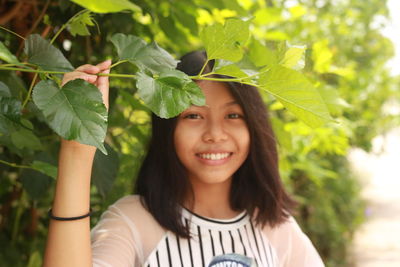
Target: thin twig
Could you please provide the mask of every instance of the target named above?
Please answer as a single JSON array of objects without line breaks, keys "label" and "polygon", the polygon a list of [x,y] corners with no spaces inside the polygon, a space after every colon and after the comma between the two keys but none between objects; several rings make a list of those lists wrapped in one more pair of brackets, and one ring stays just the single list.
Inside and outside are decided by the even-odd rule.
[{"label": "thin twig", "polygon": [[30,166],[25,165],[21,165],[14,163],[9,162],[2,160],[0,160],[0,163],[2,163],[9,166],[17,168],[34,169],[35,171],[36,169]]},{"label": "thin twig", "polygon": [[17,33],[2,26],[0,26],[0,29],[2,29],[20,38],[24,40],[25,40],[25,38]]}]

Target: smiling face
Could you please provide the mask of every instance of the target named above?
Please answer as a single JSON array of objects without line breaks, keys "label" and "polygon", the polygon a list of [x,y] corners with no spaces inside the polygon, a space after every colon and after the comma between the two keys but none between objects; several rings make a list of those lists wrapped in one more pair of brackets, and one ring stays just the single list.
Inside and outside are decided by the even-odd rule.
[{"label": "smiling face", "polygon": [[242,109],[231,94],[226,84],[220,82],[206,81],[201,81],[197,83],[201,87],[206,98],[206,106],[191,106],[178,117],[174,135],[175,150],[179,159],[186,169],[190,181],[193,187],[199,184],[208,185],[230,182],[232,176],[242,164],[248,156],[250,143],[250,138],[249,131],[244,118],[244,114]]}]

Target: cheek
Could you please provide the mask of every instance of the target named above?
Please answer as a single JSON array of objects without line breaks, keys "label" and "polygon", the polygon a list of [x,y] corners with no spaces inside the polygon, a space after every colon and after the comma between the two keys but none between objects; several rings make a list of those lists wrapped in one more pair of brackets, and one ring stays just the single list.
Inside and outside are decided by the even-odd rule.
[{"label": "cheek", "polygon": [[193,145],[191,140],[194,140],[193,135],[190,130],[185,127],[181,126],[178,124],[175,130],[174,135],[174,148],[175,146],[176,153],[181,161],[182,161],[182,156],[190,151]]},{"label": "cheek", "polygon": [[245,152],[246,156],[246,158],[248,154],[250,149],[250,135],[248,131],[246,131],[246,133],[242,135],[242,139],[241,146]]}]

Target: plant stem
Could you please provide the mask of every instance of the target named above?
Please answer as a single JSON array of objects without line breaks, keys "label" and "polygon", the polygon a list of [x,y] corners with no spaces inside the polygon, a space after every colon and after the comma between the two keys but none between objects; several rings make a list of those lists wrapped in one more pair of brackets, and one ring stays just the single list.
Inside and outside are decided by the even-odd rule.
[{"label": "plant stem", "polygon": [[99,73],[95,75],[102,76],[114,77],[123,78],[136,78],[136,75],[130,74],[117,74],[113,73],[109,74],[102,73]]},{"label": "plant stem", "polygon": [[120,64],[127,62],[129,61],[127,60],[121,60],[111,65],[110,68],[111,69],[115,67]]},{"label": "plant stem", "polygon": [[0,65],[0,70],[9,70],[25,72],[40,73],[57,74],[64,74],[68,72],[52,71],[39,70],[33,69],[29,69],[13,67],[5,67],[4,65]]},{"label": "plant stem", "polygon": [[0,26],[0,29],[2,29],[20,38],[24,40],[27,40],[25,38],[17,33],[10,30],[4,27]]},{"label": "plant stem", "polygon": [[208,58],[202,67],[201,71],[200,72],[197,76],[200,77],[202,74],[205,68],[208,64],[209,61]]},{"label": "plant stem", "polygon": [[88,10],[84,9],[77,13],[72,17],[64,24],[61,27],[54,36],[51,40],[50,43],[53,44],[56,39],[59,35],[72,21],[74,19],[78,16],[85,12],[88,12]]},{"label": "plant stem", "polygon": [[26,97],[21,107],[21,109],[25,109],[24,108],[28,102],[30,98],[31,94],[32,91],[38,76],[38,72],[37,74],[36,72],[32,80]]},{"label": "plant stem", "polygon": [[243,79],[237,78],[218,78],[214,77],[198,76],[189,76],[191,79],[200,80],[218,81],[225,82],[241,82],[242,80]]},{"label": "plant stem", "polygon": [[6,161],[0,160],[0,163],[2,163],[9,166],[17,168],[21,168],[30,169],[36,170],[36,169],[30,166],[23,165],[19,165],[15,163],[8,162]]}]

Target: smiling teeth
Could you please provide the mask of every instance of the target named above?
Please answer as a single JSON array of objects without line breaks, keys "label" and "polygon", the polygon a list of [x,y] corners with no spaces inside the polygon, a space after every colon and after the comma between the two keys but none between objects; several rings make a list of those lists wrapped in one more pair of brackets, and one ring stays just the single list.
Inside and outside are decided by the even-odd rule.
[{"label": "smiling teeth", "polygon": [[208,153],[206,154],[198,154],[200,158],[212,160],[219,160],[227,158],[230,154],[231,153],[215,153],[217,154],[212,153]]}]

